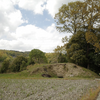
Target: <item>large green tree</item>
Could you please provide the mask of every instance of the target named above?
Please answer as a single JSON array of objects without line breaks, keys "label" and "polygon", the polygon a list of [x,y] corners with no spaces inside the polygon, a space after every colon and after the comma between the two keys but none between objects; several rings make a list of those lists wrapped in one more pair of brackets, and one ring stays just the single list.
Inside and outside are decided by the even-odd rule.
[{"label": "large green tree", "polygon": [[69,60],[69,62],[73,62],[80,65],[85,65],[83,64],[87,65],[89,61],[88,62],[87,51],[87,45],[88,45],[85,38],[85,33],[81,31],[78,32],[71,37],[66,45],[67,55],[67,56]]},{"label": "large green tree", "polygon": [[46,58],[45,53],[38,49],[34,49],[30,51],[32,52],[29,53],[29,64],[40,63],[47,63],[47,59]]},{"label": "large green tree", "polygon": [[100,53],[96,53],[93,47],[94,46],[88,43],[87,42],[85,38],[85,32],[83,31],[78,31],[77,33],[72,36],[69,40],[69,41],[66,45],[67,55],[67,59],[68,57],[69,62],[72,62],[82,66],[90,69],[96,72],[97,72],[100,66],[99,63],[100,65],[100,59],[99,61],[100,57]]},{"label": "large green tree", "polygon": [[59,11],[55,16],[55,20],[57,24],[57,26],[56,26],[59,31],[62,32],[69,32],[73,34],[75,34],[78,32],[76,31],[83,30],[83,28],[86,32],[86,40],[87,42],[92,44],[96,49],[97,51],[97,48],[100,52],[100,39],[97,38],[97,36],[100,32],[98,32],[94,33],[93,30],[97,29],[95,28],[99,29],[100,27],[100,0],[84,0],[84,2],[77,1],[75,2],[71,2],[67,4],[69,5],[64,4],[59,10]]},{"label": "large green tree", "polygon": [[67,32],[70,33],[68,32],[75,34],[78,28],[80,28],[80,26],[82,22],[82,20],[78,20],[82,17],[80,17],[81,13],[81,10],[84,3],[79,1],[75,2],[71,2],[67,4],[69,5],[64,4],[59,10],[59,11],[55,16],[55,20],[57,24],[57,29],[62,32]]}]

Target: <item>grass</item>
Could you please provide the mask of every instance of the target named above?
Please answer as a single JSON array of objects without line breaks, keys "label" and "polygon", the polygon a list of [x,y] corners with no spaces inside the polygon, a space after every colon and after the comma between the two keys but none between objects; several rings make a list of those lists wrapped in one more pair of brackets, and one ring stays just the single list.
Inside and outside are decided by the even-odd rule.
[{"label": "grass", "polygon": [[22,99],[27,100],[66,100],[67,97],[68,99],[69,100],[80,100],[80,96],[81,98],[83,94],[84,96],[84,93],[94,87],[97,87],[98,86],[98,82],[97,80],[93,81],[95,80],[70,80],[58,79],[60,80],[54,79],[24,79],[0,79],[0,99],[5,100],[24,100]]},{"label": "grass", "polygon": [[81,99],[79,100],[96,100],[100,91],[100,85],[99,87],[95,89],[91,88],[87,94],[83,95]]},{"label": "grass", "polygon": [[[33,65],[35,66],[31,65],[26,68],[28,69],[21,72],[15,73],[8,73],[0,74],[0,100],[3,99],[7,100],[11,100],[12,97],[12,100],[23,100],[21,99],[29,100],[35,98],[37,100],[39,99],[43,100],[44,98],[48,100],[55,100],[53,99],[62,100],[60,99],[65,100],[65,98],[69,98],[70,100],[96,100],[91,98],[96,98],[100,90],[100,86],[99,88],[98,85],[99,84],[97,80],[95,80],[95,77],[86,76],[82,76],[82,75],[74,77],[58,78],[57,77],[47,78],[41,76],[42,72],[41,72],[42,68],[47,68],[46,69],[54,64],[37,64]],[[38,68],[40,68],[41,70],[35,73],[31,74],[29,74]],[[84,69],[87,73],[89,71],[85,69]],[[95,73],[94,76],[96,76]],[[9,99],[7,98],[10,97]],[[56,63],[55,65],[57,65]],[[98,89],[96,88],[98,87]],[[85,94],[86,93],[88,94]],[[80,98],[81,96],[81,99]]]},{"label": "grass", "polygon": [[92,75],[100,78],[96,73],[83,67],[82,68],[84,71],[92,73]]}]

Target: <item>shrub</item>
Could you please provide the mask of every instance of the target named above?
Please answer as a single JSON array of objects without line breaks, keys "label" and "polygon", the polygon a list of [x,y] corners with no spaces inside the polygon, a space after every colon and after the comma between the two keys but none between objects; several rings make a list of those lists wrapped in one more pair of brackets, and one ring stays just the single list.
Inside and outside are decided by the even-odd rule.
[{"label": "shrub", "polygon": [[10,67],[11,71],[16,72],[22,71],[22,70],[26,69],[27,58],[26,58],[22,56],[19,56],[15,58]]},{"label": "shrub", "polygon": [[5,59],[2,64],[2,66],[0,70],[0,73],[3,73],[7,72],[7,71],[9,67],[10,62],[9,59]]}]

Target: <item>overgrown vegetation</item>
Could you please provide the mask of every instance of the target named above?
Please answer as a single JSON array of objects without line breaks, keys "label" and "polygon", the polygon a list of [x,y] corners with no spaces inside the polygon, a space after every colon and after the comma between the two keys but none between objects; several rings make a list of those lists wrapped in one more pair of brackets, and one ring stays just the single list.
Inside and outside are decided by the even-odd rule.
[{"label": "overgrown vegetation", "polygon": [[1,53],[0,59],[2,60],[0,60],[2,64],[0,68],[0,73],[15,72],[19,72],[27,69],[25,68],[29,65],[33,64],[34,66],[35,63],[39,63],[39,64],[43,63],[47,63],[47,59],[45,55],[46,54],[41,51],[37,49],[33,49],[35,50],[31,50],[31,51],[28,56],[26,53],[19,52],[9,51],[5,51],[1,50],[0,55]]},{"label": "overgrown vegetation", "polygon": [[53,53],[46,53],[45,55],[49,64],[58,63],[67,63],[68,62],[67,59],[67,54],[62,54],[64,53],[58,52],[57,53],[55,52]]},{"label": "overgrown vegetation", "polygon": [[14,72],[18,72],[26,69],[28,60],[26,60],[28,59],[22,56],[18,56],[18,58],[17,56],[11,64],[10,67],[10,71]]},{"label": "overgrown vegetation", "polygon": [[9,59],[5,59],[2,64],[2,66],[0,70],[1,73],[6,73],[9,68],[10,62],[10,60]]},{"label": "overgrown vegetation", "polygon": [[66,5],[67,4],[61,5],[63,6],[59,8],[59,12],[56,14],[55,14],[56,28],[61,32],[68,32],[72,33],[71,39],[70,37],[69,39],[66,37],[61,40],[64,42],[64,45],[60,47],[60,46],[55,49],[55,50],[59,52],[60,50],[63,53],[65,50],[67,53],[68,62],[72,62],[82,66],[91,70],[99,74],[100,72],[100,26],[96,23],[100,23],[100,11],[98,10],[100,7],[100,1],[98,0],[86,0],[82,2],[81,1],[71,2]]}]

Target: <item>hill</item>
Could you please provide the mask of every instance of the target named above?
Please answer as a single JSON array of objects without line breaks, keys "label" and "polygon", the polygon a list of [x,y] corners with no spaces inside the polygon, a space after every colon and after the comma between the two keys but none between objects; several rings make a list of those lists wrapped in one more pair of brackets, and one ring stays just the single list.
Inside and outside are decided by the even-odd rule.
[{"label": "hill", "polygon": [[35,76],[33,75],[40,75],[38,76],[44,75],[44,77],[50,77],[48,76],[53,77],[63,78],[72,77],[88,77],[86,78],[92,77],[90,78],[94,77],[98,77],[98,75],[97,74],[93,72],[88,69],[86,69],[77,65],[76,65],[72,63],[59,63],[55,64],[44,64],[38,65],[40,64],[32,65],[28,66],[27,68],[27,72],[29,72],[29,75]]},{"label": "hill", "polygon": [[23,52],[11,50],[0,50],[1,55],[4,54],[6,54],[6,56],[12,56],[13,58],[21,55],[25,57],[27,57],[29,54],[28,50],[27,52]]},{"label": "hill", "polygon": [[15,73],[8,73],[0,74],[0,80],[1,78],[4,79],[8,79],[6,78],[14,79],[18,78],[16,79],[28,79],[33,78],[31,79],[35,79],[39,78],[38,79],[46,77],[46,78],[50,77],[48,78],[59,78],[72,79],[76,79],[83,78],[81,79],[86,78],[100,78],[100,76],[99,76],[95,73],[88,69],[86,69],[77,65],[76,65],[72,63],[59,63],[55,64],[39,64],[31,65],[27,66],[27,69],[23,71]]}]

